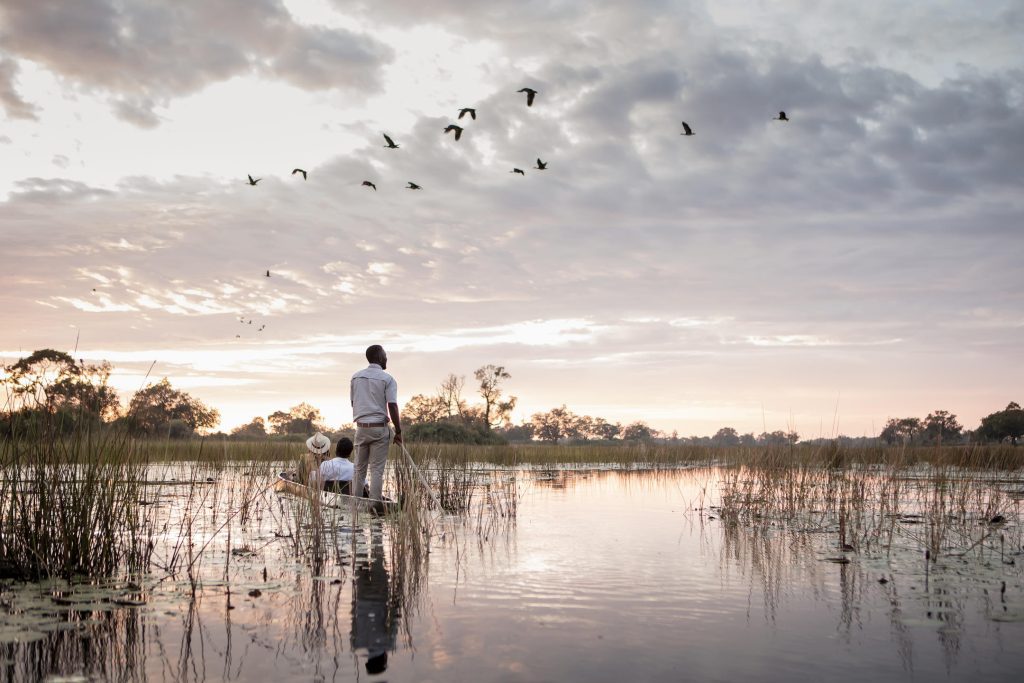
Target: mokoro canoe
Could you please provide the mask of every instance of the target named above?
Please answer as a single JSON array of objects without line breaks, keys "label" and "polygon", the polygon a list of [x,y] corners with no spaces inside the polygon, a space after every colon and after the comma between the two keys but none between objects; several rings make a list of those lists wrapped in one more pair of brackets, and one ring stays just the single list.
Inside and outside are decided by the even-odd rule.
[{"label": "mokoro canoe", "polygon": [[325,505],[345,510],[351,509],[354,504],[360,513],[369,513],[374,511],[375,505],[383,505],[385,515],[397,512],[399,508],[397,502],[391,500],[377,501],[369,498],[359,497],[328,491],[315,491],[309,487],[294,480],[294,474],[290,472],[280,472],[275,486],[276,490],[308,498],[316,493],[320,494],[321,502]]}]

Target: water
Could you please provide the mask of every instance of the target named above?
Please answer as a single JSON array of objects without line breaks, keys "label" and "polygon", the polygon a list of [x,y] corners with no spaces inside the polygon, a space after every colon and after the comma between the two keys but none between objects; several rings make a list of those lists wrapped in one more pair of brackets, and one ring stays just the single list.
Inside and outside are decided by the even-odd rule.
[{"label": "water", "polygon": [[[213,538],[193,573],[197,588],[183,571],[174,580],[155,577],[140,590],[147,604],[135,607],[103,602],[110,595],[136,595],[126,584],[64,591],[78,604],[58,604],[39,586],[9,586],[1,598],[9,613],[0,629],[3,680],[38,680],[50,676],[92,676],[105,680],[448,681],[569,681],[1018,680],[1024,672],[1024,586],[1019,555],[1012,566],[995,557],[942,558],[926,579],[923,559],[910,547],[888,556],[847,553],[848,565],[824,561],[837,555],[834,535],[772,527],[729,527],[700,510],[702,488],[715,484],[715,472],[685,470],[665,473],[590,471],[540,477],[519,473],[520,504],[514,525],[463,522],[456,533],[434,539],[421,566],[394,549],[389,521],[333,517],[329,558],[314,566],[293,551],[303,522],[294,515],[295,500],[269,493],[257,501],[244,528],[233,517],[225,527],[225,510],[237,508],[238,496],[211,494],[194,508],[208,517],[190,533],[198,546]],[[166,510],[181,504],[181,488],[161,493]],[[180,527],[171,525],[163,542],[178,538]],[[244,474],[221,474],[238,486]],[[208,518],[221,505],[219,521]]]}]

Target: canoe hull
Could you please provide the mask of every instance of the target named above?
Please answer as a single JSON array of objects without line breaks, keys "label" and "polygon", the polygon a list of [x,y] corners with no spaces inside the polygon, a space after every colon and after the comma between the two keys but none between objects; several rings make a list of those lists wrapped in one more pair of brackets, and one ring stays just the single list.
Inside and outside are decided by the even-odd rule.
[{"label": "canoe hull", "polygon": [[397,502],[388,500],[381,501],[328,491],[318,491],[292,479],[291,473],[285,472],[280,472],[274,488],[278,491],[306,498],[319,494],[321,503],[328,506],[348,511],[354,507],[359,513],[373,513],[376,506],[383,505],[386,515],[398,511]]}]

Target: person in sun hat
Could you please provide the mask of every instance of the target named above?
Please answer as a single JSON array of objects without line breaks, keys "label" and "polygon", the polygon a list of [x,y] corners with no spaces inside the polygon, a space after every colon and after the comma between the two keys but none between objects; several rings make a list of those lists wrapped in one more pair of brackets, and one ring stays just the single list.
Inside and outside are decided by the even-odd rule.
[{"label": "person in sun hat", "polygon": [[318,431],[306,441],[307,452],[303,460],[301,468],[301,474],[305,477],[305,481],[310,481],[319,474],[319,465],[321,457],[330,452],[331,443],[328,437]]}]

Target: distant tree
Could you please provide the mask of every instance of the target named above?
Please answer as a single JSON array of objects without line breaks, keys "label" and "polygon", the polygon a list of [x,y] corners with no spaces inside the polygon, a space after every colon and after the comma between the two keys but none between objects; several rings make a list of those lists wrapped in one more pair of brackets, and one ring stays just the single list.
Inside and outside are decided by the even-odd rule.
[{"label": "distant tree", "polygon": [[765,431],[757,437],[758,444],[770,446],[787,445],[795,444],[799,439],[799,434],[793,431],[787,432],[781,430],[777,430],[769,433]]},{"label": "distant tree", "polygon": [[312,434],[326,429],[323,423],[323,419],[319,410],[305,401],[292,407],[287,411],[276,411],[268,417],[272,432],[279,435],[298,434]]},{"label": "distant tree", "polygon": [[402,416],[403,422],[407,421],[411,424],[433,423],[450,417],[447,406],[440,396],[429,396],[422,394],[417,394],[410,398],[402,407]]},{"label": "distant tree", "polygon": [[239,437],[260,438],[267,436],[266,425],[263,417],[257,416],[249,423],[237,427],[231,431],[231,435]]},{"label": "distant tree", "polygon": [[489,364],[476,370],[474,374],[479,384],[478,394],[484,399],[483,418],[488,430],[507,421],[518,400],[514,395],[503,399],[502,384],[512,376],[503,367]]},{"label": "distant tree", "polygon": [[940,445],[944,442],[957,441],[961,437],[963,428],[957,420],[955,415],[943,410],[937,410],[933,413],[929,413],[922,424],[922,436],[926,442]]},{"label": "distant tree", "polygon": [[920,438],[923,427],[920,418],[890,418],[887,422],[880,434],[879,437],[889,445],[900,444],[911,445],[917,442]]},{"label": "distant tree", "polygon": [[595,438],[603,440],[612,440],[616,438],[622,430],[622,426],[618,423],[609,423],[603,418],[594,418],[592,425],[592,432]]},{"label": "distant tree", "polygon": [[539,440],[555,443],[559,441],[564,435],[563,427],[566,422],[566,414],[571,415],[564,405],[560,408],[554,409],[545,413],[535,413],[531,418],[531,422],[534,434]]},{"label": "distant tree", "polygon": [[757,446],[757,439],[753,433],[748,432],[743,434],[739,436],[739,441],[741,446],[748,447]]},{"label": "distant tree", "polygon": [[526,442],[531,441],[534,435],[534,425],[531,423],[525,423],[518,425],[509,425],[499,433],[509,442]]},{"label": "distant tree", "polygon": [[[438,389],[437,396],[438,401],[443,408],[446,417],[451,418],[463,416],[467,404],[461,395],[465,382],[465,378],[461,376],[457,376],[453,373],[450,373],[442,382]],[[403,414],[406,409],[403,406]]]},{"label": "distant tree", "polygon": [[180,390],[174,389],[166,377],[159,382],[148,386],[134,393],[129,404],[126,420],[130,428],[137,433],[159,436],[165,435],[178,436],[186,436],[201,430],[211,428],[219,422],[220,416],[218,411],[207,406],[201,401]]},{"label": "distant tree", "polygon": [[740,438],[736,430],[731,427],[723,427],[717,431],[715,435],[711,438],[714,445],[721,447],[729,447],[738,446],[740,443]]},{"label": "distant tree", "polygon": [[648,441],[652,439],[655,434],[651,427],[642,421],[636,421],[624,427],[622,431],[622,436],[623,440],[634,441]]},{"label": "distant tree", "polygon": [[1000,441],[1008,440],[1015,446],[1020,438],[1024,438],[1024,411],[1018,403],[1012,401],[1006,409],[990,414],[982,419],[977,434],[981,439]]},{"label": "distant tree", "polygon": [[81,360],[77,362],[67,353],[50,349],[38,350],[10,365],[3,367],[3,383],[7,386],[16,402],[22,407],[31,410],[41,410],[52,414],[61,411],[85,413],[99,420],[113,420],[120,410],[116,391],[107,384],[113,367],[107,362],[96,364],[87,364]]}]

